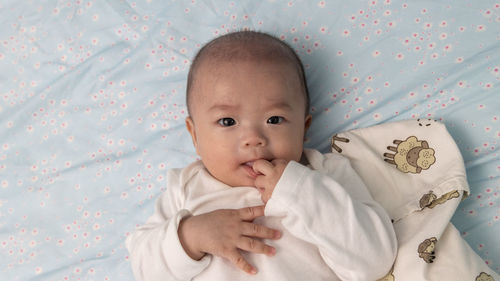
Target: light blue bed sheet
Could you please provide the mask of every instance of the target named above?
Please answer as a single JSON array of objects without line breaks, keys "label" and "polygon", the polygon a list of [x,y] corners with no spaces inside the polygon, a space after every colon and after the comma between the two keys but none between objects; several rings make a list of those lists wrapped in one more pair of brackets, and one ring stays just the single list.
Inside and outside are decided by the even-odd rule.
[{"label": "light blue bed sheet", "polygon": [[124,243],[125,236],[152,214],[155,200],[165,188],[166,169],[185,166],[197,158],[183,123],[187,113],[184,98],[186,77],[191,58],[202,44],[221,33],[246,28],[268,32],[282,38],[295,47],[305,64],[311,93],[313,120],[305,145],[328,152],[330,135],[338,132],[403,119],[436,119],[445,123],[463,153],[472,195],[460,205],[453,222],[474,250],[495,270],[500,273],[500,141],[500,4],[496,1],[405,1],[383,0],[343,1],[212,1],[204,0],[182,1],[87,1],[49,1],[0,1],[0,280],[133,280]]}]

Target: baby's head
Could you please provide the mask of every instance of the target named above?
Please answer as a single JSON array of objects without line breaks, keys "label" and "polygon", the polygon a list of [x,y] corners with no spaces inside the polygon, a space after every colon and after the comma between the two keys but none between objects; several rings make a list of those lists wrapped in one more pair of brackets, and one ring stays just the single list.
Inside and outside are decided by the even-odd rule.
[{"label": "baby's head", "polygon": [[257,61],[279,62],[287,64],[295,70],[298,77],[296,77],[301,84],[302,89],[306,99],[306,114],[309,109],[309,96],[303,64],[292,48],[286,43],[268,34],[254,31],[240,31],[227,34],[214,39],[206,44],[199,50],[192,63],[188,75],[186,99],[189,113],[191,113],[191,95],[198,75],[198,70],[206,63],[209,71],[215,70],[220,62]]},{"label": "baby's head", "polygon": [[207,44],[199,51],[192,64],[188,75],[187,94],[187,101],[189,116],[186,120],[186,125],[191,135],[197,152],[210,174],[219,180],[231,186],[254,186],[255,175],[251,166],[256,159],[280,159],[300,161],[303,149],[304,136],[312,117],[308,114],[309,100],[303,66],[295,52],[285,43],[267,34],[250,31],[241,31],[218,37]]}]

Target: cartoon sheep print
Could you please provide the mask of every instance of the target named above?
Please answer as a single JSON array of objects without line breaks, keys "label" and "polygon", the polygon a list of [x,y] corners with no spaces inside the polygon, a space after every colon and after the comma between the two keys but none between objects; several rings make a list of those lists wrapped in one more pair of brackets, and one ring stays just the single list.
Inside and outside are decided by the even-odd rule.
[{"label": "cartoon sheep print", "polygon": [[460,193],[459,192],[455,190],[447,193],[442,196],[438,198],[437,197],[432,191],[422,196],[422,197],[419,202],[420,206],[420,207],[423,211],[424,208],[429,208],[431,209],[440,204],[444,204],[447,201],[455,198],[459,198],[460,197]]},{"label": "cartoon sheep print", "polygon": [[433,262],[435,258],[435,245],[437,241],[438,240],[434,237],[430,237],[432,238],[426,239],[418,246],[418,251],[420,259],[421,258],[427,263],[433,263]]},{"label": "cartoon sheep print", "polygon": [[338,137],[338,136],[336,133],[333,137],[332,135],[331,143],[331,147],[337,151],[338,153],[342,153],[342,149],[334,142],[338,141],[346,143],[349,143],[350,141],[349,139],[341,137]]},{"label": "cartoon sheep print", "polygon": [[435,163],[436,159],[434,156],[435,152],[434,149],[430,148],[427,141],[420,141],[414,136],[410,136],[405,141],[397,140],[393,142],[398,147],[388,146],[387,149],[396,153],[394,154],[384,152],[385,161],[396,166],[401,171],[405,173],[412,173],[416,174],[421,172],[423,170],[427,170],[431,165]]},{"label": "cartoon sheep print", "polygon": [[495,281],[493,277],[490,275],[484,272],[480,272],[482,273],[480,275],[476,277],[475,281]]}]

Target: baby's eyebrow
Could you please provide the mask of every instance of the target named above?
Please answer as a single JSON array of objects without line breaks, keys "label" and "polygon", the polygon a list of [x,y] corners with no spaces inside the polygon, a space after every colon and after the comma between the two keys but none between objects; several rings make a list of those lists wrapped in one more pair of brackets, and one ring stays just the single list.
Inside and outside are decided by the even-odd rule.
[{"label": "baby's eyebrow", "polygon": [[[217,103],[211,106],[210,106],[208,110],[209,112],[214,111],[238,111],[240,107],[239,105],[228,104],[224,103]],[[292,110],[292,106],[287,102],[283,101],[279,101],[275,102],[272,102],[265,106],[265,110],[275,109],[288,110]]]},{"label": "baby's eyebrow", "polygon": [[279,102],[271,103],[268,107],[268,108],[273,109],[292,110],[292,106],[287,102],[281,101],[277,101]]},{"label": "baby's eyebrow", "polygon": [[207,110],[210,111],[223,111],[236,110],[240,107],[239,106],[227,104],[214,104]]}]

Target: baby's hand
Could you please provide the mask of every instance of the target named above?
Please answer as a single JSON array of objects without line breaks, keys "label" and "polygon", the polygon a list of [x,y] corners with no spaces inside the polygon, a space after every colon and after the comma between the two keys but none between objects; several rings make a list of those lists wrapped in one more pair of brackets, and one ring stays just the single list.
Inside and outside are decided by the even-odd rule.
[{"label": "baby's hand", "polygon": [[276,252],[276,249],[264,243],[258,238],[265,239],[279,239],[281,235],[278,230],[274,230],[258,224],[253,223],[254,219],[264,215],[264,206],[256,206],[239,209],[233,209],[217,210],[203,214],[186,218],[182,220],[179,226],[179,238],[183,247],[188,255],[195,260],[199,260],[207,253],[225,258],[244,271],[250,274],[256,274],[257,270],[244,259],[239,250],[260,254],[265,254],[272,257]]},{"label": "baby's hand", "polygon": [[279,159],[275,159],[270,162],[266,160],[258,160],[254,162],[253,167],[254,171],[260,175],[256,177],[255,181],[255,185],[261,194],[262,201],[266,204],[271,197],[275,187],[284,171],[288,163],[288,160]]}]

